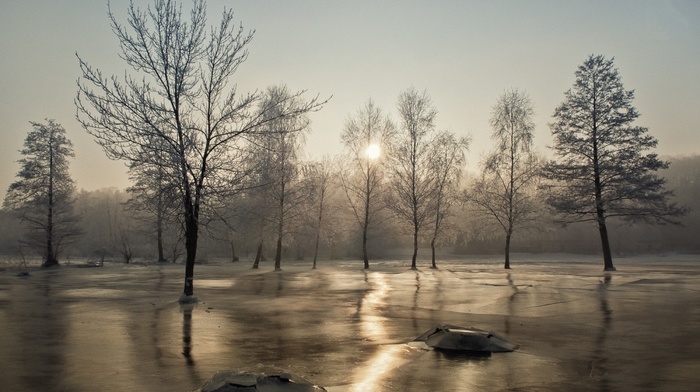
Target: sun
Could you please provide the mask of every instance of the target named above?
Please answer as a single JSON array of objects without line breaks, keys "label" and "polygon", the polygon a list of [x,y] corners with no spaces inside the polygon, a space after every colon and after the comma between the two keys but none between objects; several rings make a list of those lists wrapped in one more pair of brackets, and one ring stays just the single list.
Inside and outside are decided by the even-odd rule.
[{"label": "sun", "polygon": [[366,154],[369,159],[376,159],[380,156],[381,150],[379,145],[375,144],[371,144],[367,147],[366,152]]}]

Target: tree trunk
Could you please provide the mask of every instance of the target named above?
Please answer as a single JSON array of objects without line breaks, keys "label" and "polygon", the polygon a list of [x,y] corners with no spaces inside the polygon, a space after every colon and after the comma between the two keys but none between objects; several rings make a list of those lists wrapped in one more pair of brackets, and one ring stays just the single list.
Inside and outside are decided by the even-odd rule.
[{"label": "tree trunk", "polygon": [[412,270],[417,270],[417,264],[416,264],[418,249],[418,229],[415,225],[414,227],[413,242],[413,251],[411,267]]},{"label": "tree trunk", "polygon": [[263,241],[261,240],[257,248],[255,260],[252,268],[254,269],[258,269],[259,267],[259,262],[261,261],[262,257],[263,245]]},{"label": "tree trunk", "polygon": [[320,234],[320,229],[317,233],[315,242],[315,246],[314,253],[312,269],[316,269],[317,267],[317,258],[319,246]]},{"label": "tree trunk", "polygon": [[196,224],[188,223],[188,227],[185,233],[186,261],[185,273],[184,296],[192,296],[194,287],[193,284],[194,266],[196,257],[197,243],[197,236],[198,236]]},{"label": "tree trunk", "polygon": [[[156,221],[157,229],[157,238],[158,262],[165,262],[167,261],[164,255],[163,238],[163,221],[162,212],[158,210],[157,217],[157,223]],[[161,209],[160,202],[158,208]]]},{"label": "tree trunk", "polygon": [[364,265],[364,270],[369,269],[369,265],[367,247],[367,226],[365,225],[363,229],[362,246],[363,257]]},{"label": "tree trunk", "polygon": [[597,128],[594,124],[593,135],[593,151],[594,157],[593,161],[594,177],[595,192],[596,214],[599,231],[601,238],[604,260],[604,271],[615,271],[616,269],[613,265],[605,217],[605,210],[602,199],[602,184],[600,178],[600,169],[598,159],[598,149]]},{"label": "tree trunk", "polygon": [[[431,240],[432,262],[431,269],[437,269],[436,261],[435,248],[435,243],[440,231],[441,217],[441,205],[442,197],[439,196],[437,200],[436,209],[435,225],[433,231],[433,236]],[[441,189],[439,193],[443,192]],[[442,189],[442,186],[439,188]]]},{"label": "tree trunk", "polygon": [[48,196],[48,206],[46,234],[46,244],[47,242],[46,257],[44,267],[49,267],[59,265],[55,255],[53,245],[53,238],[54,234],[53,231],[54,227],[53,222],[54,196],[53,191],[54,174],[53,151],[53,130],[49,142],[49,173]]},{"label": "tree trunk", "polygon": [[189,200],[187,200],[186,205],[185,228],[185,238],[186,260],[185,273],[184,296],[190,297],[193,296],[193,282],[194,268],[196,257],[198,234],[198,223],[195,208]]},{"label": "tree trunk", "polygon": [[314,248],[314,264],[312,269],[316,269],[316,259],[318,256],[318,244],[321,240],[321,227],[323,223],[323,202],[325,199],[326,194],[325,185],[321,186],[321,192],[318,203],[318,224],[316,227],[316,245]]},{"label": "tree trunk", "polygon": [[284,209],[285,205],[285,197],[286,179],[284,175],[285,170],[285,166],[283,163],[281,170],[283,174],[283,178],[281,182],[280,193],[280,199],[278,207],[279,218],[277,232],[278,237],[277,239],[275,261],[275,271],[281,271],[282,241],[284,233],[284,223],[285,213]]},{"label": "tree trunk", "polygon": [[237,262],[239,259],[236,255],[235,249],[235,245],[233,240],[230,241],[231,249],[231,262]]},{"label": "tree trunk", "polygon": [[506,234],[505,253],[504,269],[511,269],[510,264],[510,244],[512,235],[514,228],[514,214],[513,210],[514,206],[515,178],[516,145],[515,140],[515,133],[512,127],[509,133],[510,139],[510,179],[508,191],[508,226]]},{"label": "tree trunk", "polygon": [[280,271],[282,270],[281,265],[282,243],[282,238],[281,233],[278,237],[276,246],[275,265],[275,271]]},{"label": "tree trunk", "polygon": [[46,259],[43,267],[49,267],[53,266],[58,265],[58,261],[56,259],[53,248],[53,196],[50,191],[49,196],[49,204],[47,218],[46,241]]},{"label": "tree trunk", "polygon": [[319,208],[319,212],[317,225],[317,229],[315,243],[315,248],[314,253],[313,264],[312,269],[316,269],[317,265],[317,258],[319,246],[321,232],[323,219],[323,210],[325,191],[323,188],[321,191],[319,203],[320,207]]},{"label": "tree trunk", "polygon": [[[156,208],[156,224],[157,238],[158,262],[165,262],[167,261],[164,255],[163,238],[163,228],[164,216],[163,207],[164,209],[163,193],[159,192],[157,197]],[[159,190],[163,190],[163,169],[159,165],[158,170],[158,184]]]},{"label": "tree trunk", "polygon": [[600,213],[598,215],[598,226],[601,239],[602,246],[604,259],[604,271],[617,271],[613,264],[610,246],[607,229],[605,221],[605,217]]},{"label": "tree trunk", "polygon": [[506,236],[505,245],[505,257],[504,268],[507,269],[511,269],[510,264],[510,249],[511,235],[509,232]]},{"label": "tree trunk", "polygon": [[367,249],[367,235],[369,222],[370,196],[370,174],[371,176],[370,169],[371,169],[368,165],[368,170],[366,174],[365,194],[364,217],[363,234],[362,243],[362,247],[364,266],[365,270],[369,269],[369,265]]},{"label": "tree trunk", "polygon": [[167,260],[164,255],[164,250],[162,238],[162,233],[159,232],[158,235],[157,243],[158,255],[158,261],[161,262],[167,262]]}]

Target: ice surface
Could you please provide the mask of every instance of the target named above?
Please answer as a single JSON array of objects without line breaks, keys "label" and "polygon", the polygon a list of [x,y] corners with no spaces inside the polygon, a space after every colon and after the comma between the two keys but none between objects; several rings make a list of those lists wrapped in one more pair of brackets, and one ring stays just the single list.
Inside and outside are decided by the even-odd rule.
[{"label": "ice surface", "polygon": [[[274,272],[270,262],[263,263],[260,270],[251,270],[249,262],[195,267],[195,304],[179,305],[185,267],[178,265],[129,266],[108,264],[99,268],[30,269],[31,276],[19,278],[12,267],[0,272],[0,359],[1,389],[9,391],[85,391],[104,390],[191,391],[199,388],[219,370],[237,370],[260,366],[284,369],[330,391],[449,391],[494,390],[581,391],[620,390],[693,391],[700,385],[700,341],[696,332],[700,321],[700,257],[674,256],[615,259],[618,272],[604,273],[599,258],[513,255],[513,270],[503,271],[500,258],[476,258],[442,261],[438,270],[429,269],[427,260],[419,263],[419,271],[410,271],[408,261],[374,261],[370,271],[363,271],[361,261],[321,262],[318,270],[310,270],[311,262],[283,264],[284,271]],[[498,331],[521,347],[515,352],[483,358],[458,356],[406,344],[437,323],[471,326]]]},{"label": "ice surface", "polygon": [[217,373],[200,388],[195,392],[234,392],[238,391],[263,392],[321,392],[326,390],[287,372],[276,370],[265,370],[261,371],[222,371]]}]

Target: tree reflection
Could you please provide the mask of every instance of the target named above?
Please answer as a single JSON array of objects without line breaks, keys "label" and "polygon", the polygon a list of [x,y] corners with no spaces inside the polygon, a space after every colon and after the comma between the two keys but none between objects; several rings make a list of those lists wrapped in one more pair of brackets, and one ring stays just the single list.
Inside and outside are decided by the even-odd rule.
[{"label": "tree reflection", "polygon": [[196,364],[192,355],[192,314],[195,304],[181,304],[181,310],[183,314],[182,340],[183,344],[183,351],[182,353],[186,360],[188,366],[192,367]]},{"label": "tree reflection", "polygon": [[604,279],[598,286],[598,291],[600,302],[599,308],[602,315],[602,322],[597,336],[595,349],[591,363],[590,376],[593,376],[596,372],[600,377],[600,391],[610,391],[609,381],[607,377],[608,373],[607,363],[608,359],[604,351],[607,336],[612,324],[612,310],[609,305],[607,297],[608,289],[611,283],[612,277],[610,273],[606,273]]}]

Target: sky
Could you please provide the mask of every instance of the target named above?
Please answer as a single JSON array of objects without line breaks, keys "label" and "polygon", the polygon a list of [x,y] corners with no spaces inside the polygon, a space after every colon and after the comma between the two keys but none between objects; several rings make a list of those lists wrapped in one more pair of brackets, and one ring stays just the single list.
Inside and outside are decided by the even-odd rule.
[{"label": "sky", "polygon": [[[494,104],[504,91],[516,88],[529,94],[535,110],[535,146],[545,154],[551,141],[548,124],[555,109],[574,82],[574,71],[592,53],[614,58],[625,88],[636,90],[633,104],[641,114],[635,125],[646,126],[659,141],[657,151],[661,156],[696,155],[700,146],[700,0],[487,1],[344,1],[300,0],[296,1],[208,0],[208,23],[217,25],[224,7],[234,10],[236,22],[255,32],[248,58],[234,77],[240,91],[250,91],[284,83],[291,90],[307,90],[306,97],[332,98],[321,111],[310,114],[311,128],[305,149],[310,160],[342,152],[339,136],[347,119],[370,99],[397,121],[397,96],[410,88],[427,92],[438,112],[435,127],[473,138],[467,165],[475,171],[482,155],[491,149],[489,118]],[[0,0],[0,200],[18,172],[20,152],[31,122],[51,118],[62,124],[73,143],[76,156],[70,166],[77,188],[89,190],[129,186],[124,162],[110,161],[75,119],[76,82],[81,75],[76,54],[106,74],[123,76],[128,67],[118,56],[119,45],[109,26],[106,1]],[[111,0],[111,8],[119,20],[125,23],[128,0]],[[146,7],[150,1],[134,0],[135,5]]]}]

